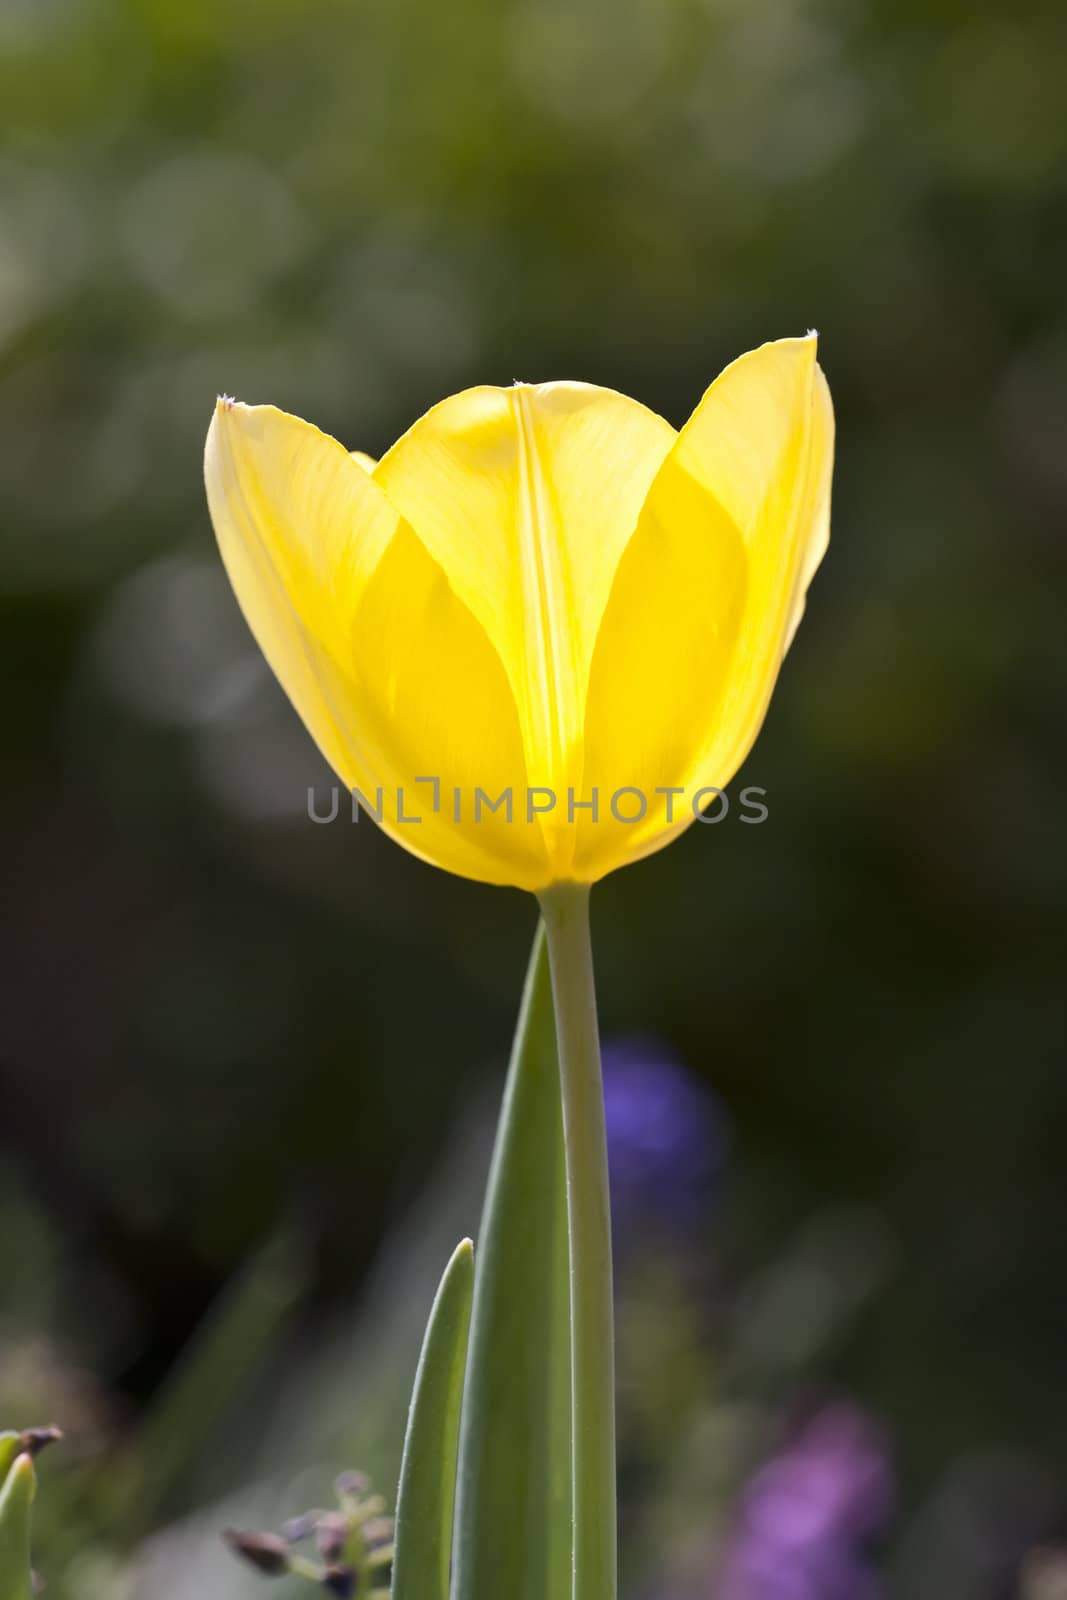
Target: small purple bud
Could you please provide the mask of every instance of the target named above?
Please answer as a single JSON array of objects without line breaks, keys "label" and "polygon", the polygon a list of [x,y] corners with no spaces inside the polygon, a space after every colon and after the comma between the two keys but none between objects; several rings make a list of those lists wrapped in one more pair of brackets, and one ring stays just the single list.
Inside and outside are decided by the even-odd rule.
[{"label": "small purple bud", "polygon": [[339,1498],[358,1498],[366,1494],[369,1490],[370,1485],[369,1480],[365,1474],[358,1471],[350,1470],[339,1475],[335,1481],[335,1491]]},{"label": "small purple bud", "polygon": [[334,1561],[342,1554],[348,1534],[348,1525],[344,1516],[337,1512],[326,1512],[318,1520],[315,1533],[318,1549],[325,1560]]},{"label": "small purple bud", "polygon": [[355,1591],[356,1574],[349,1568],[341,1566],[331,1566],[324,1574],[321,1581],[324,1588],[342,1600],[350,1600]]},{"label": "small purple bud", "polygon": [[323,1514],[319,1511],[309,1511],[300,1516],[288,1520],[282,1525],[281,1534],[284,1540],[289,1544],[295,1544],[307,1539],[314,1533]]},{"label": "small purple bud", "polygon": [[231,1529],[224,1532],[223,1537],[234,1553],[246,1561],[262,1574],[268,1576],[281,1576],[289,1571],[289,1553],[287,1543],[276,1535],[265,1532],[247,1532]]}]

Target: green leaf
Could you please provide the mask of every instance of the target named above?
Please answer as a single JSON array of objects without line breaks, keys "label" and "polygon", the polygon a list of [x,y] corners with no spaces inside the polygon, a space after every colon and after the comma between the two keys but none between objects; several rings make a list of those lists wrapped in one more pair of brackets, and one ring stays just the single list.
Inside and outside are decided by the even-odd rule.
[{"label": "green leaf", "polygon": [[572,1494],[568,1256],[562,1112],[551,990],[543,930],[539,929],[532,953],[504,1099],[478,1245],[467,1379],[461,1428],[452,1600],[553,1600],[571,1594]]},{"label": "green leaf", "polygon": [[[32,1587],[30,1560],[30,1514],[36,1486],[36,1479],[32,1460],[29,1454],[23,1453],[15,1456],[7,1471],[0,1493],[0,1600],[32,1600]],[[0,1450],[5,1456],[12,1436],[6,1434],[0,1441]]]},{"label": "green leaf", "polygon": [[405,1441],[397,1504],[392,1600],[448,1600],[460,1415],[471,1313],[474,1272],[472,1244],[467,1239],[458,1246],[445,1271],[430,1314],[415,1381]]},{"label": "green leaf", "polygon": [[9,1470],[17,1456],[24,1451],[25,1447],[21,1433],[9,1430],[0,1432],[0,1487],[4,1484]]}]

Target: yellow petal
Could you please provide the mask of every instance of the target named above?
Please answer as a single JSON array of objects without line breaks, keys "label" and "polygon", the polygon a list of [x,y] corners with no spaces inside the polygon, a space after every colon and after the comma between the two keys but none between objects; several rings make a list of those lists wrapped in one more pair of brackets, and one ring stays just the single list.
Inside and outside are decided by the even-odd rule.
[{"label": "yellow petal", "polygon": [[205,476],[209,507],[223,559],[243,612],[272,669],[331,766],[350,788],[362,769],[353,701],[353,676],[348,654],[349,622],[363,589],[399,524],[399,519],[371,478],[336,441],[300,419],[268,406],[248,406],[220,399],[209,431],[205,455]]},{"label": "yellow petal", "polygon": [[[502,666],[481,625],[452,591],[443,573],[360,462],[318,429],[271,407],[247,407],[220,401],[208,436],[205,464],[208,500],[222,555],[245,617],[287,694],[346,789],[357,790],[385,830],[412,852],[451,871],[493,882],[540,887],[550,878],[540,826],[524,818],[524,759],[517,714]],[[510,824],[505,807],[490,808],[511,785],[514,791]],[[457,824],[454,789],[463,796]]]},{"label": "yellow petal", "polygon": [[[765,345],[733,362],[712,385],[681,433],[649,492],[637,529],[621,560],[594,656],[586,718],[584,790],[601,792],[600,821],[581,820],[574,861],[574,876],[590,880],[661,846],[694,819],[693,798],[702,788],[725,788],[746,755],[761,725],[778,670],[803,605],[804,591],[827,545],[833,422],[828,390],[815,361],[816,341],[811,337]],[[639,789],[648,799],[647,813],[633,824],[616,821],[605,801],[623,785]],[[655,797],[655,790],[678,787],[684,795]],[[626,800],[623,814],[637,815],[637,800]]]},{"label": "yellow petal", "polygon": [[367,588],[353,620],[351,646],[359,690],[361,731],[374,786],[381,786],[385,830],[412,852],[456,873],[494,883],[537,889],[553,878],[538,817],[527,810],[525,759],[516,706],[499,658],[480,623],[452,590],[443,572],[411,529],[403,523]]},{"label": "yellow petal", "polygon": [[[517,704],[530,783],[562,791],[580,771],[585,702],[594,644],[620,556],[635,526],[645,494],[676,436],[668,424],[641,405],[615,392],[575,383],[471,389],[433,407],[377,464],[375,479],[445,571],[453,589],[480,621],[501,658]],[[545,824],[551,848],[559,833],[558,818]]]},{"label": "yellow petal", "polygon": [[356,450],[350,452],[351,458],[367,472],[372,474],[377,464],[375,458],[364,452]]},{"label": "yellow petal", "polygon": [[807,589],[829,547],[831,492],[834,456],[835,422],[829,387],[822,369],[816,365],[813,428],[811,447],[811,482],[808,489],[811,499],[810,524],[806,543],[803,549],[783,646],[783,657],[791,645],[805,609]]}]

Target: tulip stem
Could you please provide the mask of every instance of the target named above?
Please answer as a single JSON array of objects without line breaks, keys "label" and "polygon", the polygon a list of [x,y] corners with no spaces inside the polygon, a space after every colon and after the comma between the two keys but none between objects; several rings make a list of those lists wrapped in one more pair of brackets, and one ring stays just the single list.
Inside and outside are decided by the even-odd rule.
[{"label": "tulip stem", "polygon": [[617,1557],[613,1294],[607,1147],[589,916],[589,886],[569,883],[554,885],[540,895],[550,962],[561,1078],[570,1264],[571,1372],[574,1568],[572,1600],[615,1600]]}]

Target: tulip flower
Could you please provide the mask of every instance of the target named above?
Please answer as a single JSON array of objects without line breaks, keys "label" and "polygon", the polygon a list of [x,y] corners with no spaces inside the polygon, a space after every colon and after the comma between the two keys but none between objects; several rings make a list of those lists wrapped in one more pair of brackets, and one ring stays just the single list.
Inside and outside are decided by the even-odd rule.
[{"label": "tulip flower", "polygon": [[834,416],[812,336],[769,343],[736,359],[710,386],[681,431],[622,393],[575,382],[471,388],[432,407],[376,463],[281,410],[220,399],[206,444],[206,482],[211,515],[236,596],[264,654],[330,765],[392,837],[418,856],[460,875],[537,892],[546,926],[556,1018],[568,1194],[575,1600],[610,1600],[615,1592],[614,1429],[610,1232],[602,1088],[588,927],[588,885],[669,843],[734,776],[756,737],[828,538]]},{"label": "tulip flower", "polygon": [[284,411],[220,399],[207,441],[206,476],[211,516],[240,605],[272,668],[330,764],[398,843],[455,874],[538,891],[563,880],[588,883],[665,845],[732,779],[757,734],[827,538],[833,424],[828,392],[811,337],[769,343],[737,360],[713,383],[680,433],[641,404],[613,391],[572,382],[467,390],[433,407],[375,464]]}]

